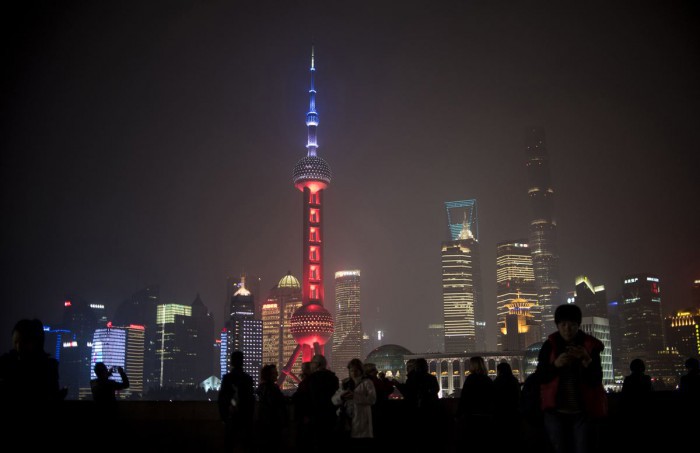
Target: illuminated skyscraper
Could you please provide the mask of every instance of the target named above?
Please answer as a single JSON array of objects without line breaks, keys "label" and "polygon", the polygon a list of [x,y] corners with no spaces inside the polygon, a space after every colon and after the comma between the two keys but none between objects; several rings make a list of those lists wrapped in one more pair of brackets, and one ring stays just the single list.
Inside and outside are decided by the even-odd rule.
[{"label": "illuminated skyscraper", "polygon": [[130,382],[130,387],[122,393],[126,396],[133,395],[143,395],[144,391],[144,366],[146,349],[145,346],[145,327],[140,325],[132,324],[131,325],[122,327],[126,332],[126,345],[125,370]]},{"label": "illuminated skyscraper", "polygon": [[[287,358],[291,356],[296,348],[297,344],[291,332],[291,321],[293,313],[302,305],[302,298],[301,285],[297,279],[289,271],[271,291],[262,308],[263,338],[262,342],[263,352],[263,364],[277,363],[278,369],[282,369]],[[291,368],[292,374],[299,375],[302,359],[300,355]],[[295,388],[294,383],[287,380],[283,383],[283,388]]]},{"label": "illuminated skyscraper", "polygon": [[336,315],[333,339],[332,370],[344,370],[351,359],[356,358],[362,358],[362,341],[363,335],[360,313],[360,270],[348,270],[335,272],[335,307]]},{"label": "illuminated skyscraper", "polygon": [[[132,395],[142,395],[144,390],[143,384],[144,364],[144,339],[145,327],[140,325],[118,326],[113,326],[109,322],[106,328],[97,329],[94,334],[92,342],[91,365],[89,375],[91,379],[95,379],[94,366],[96,362],[103,362],[108,367],[122,367],[129,378],[130,386],[119,393],[120,398],[127,398]],[[118,373],[113,373],[110,379],[121,382],[121,378]]]},{"label": "illuminated skyscraper", "polygon": [[576,286],[574,303],[580,307],[584,317],[589,316],[604,318],[608,319],[607,298],[605,288],[602,284],[594,287],[586,276],[578,276],[575,282]]},{"label": "illuminated skyscraper", "polygon": [[[247,273],[243,273],[240,275],[245,277],[245,285],[247,290],[252,294],[254,301],[261,301],[262,299],[261,284],[262,280],[260,277]],[[240,276],[233,277],[227,277],[226,282],[227,292],[225,301],[224,312],[227,316],[231,312],[230,307],[233,294],[240,288]],[[261,303],[254,303],[255,315],[255,319],[261,319]]]},{"label": "illuminated skyscraper", "polygon": [[483,338],[478,338],[476,325],[477,321],[476,309],[482,302],[481,282],[478,243],[472,234],[466,216],[458,239],[442,242],[442,263],[443,313],[445,341],[445,353],[459,353],[481,351],[485,351],[486,347]]},{"label": "illuminated skyscraper", "polygon": [[664,325],[666,336],[666,343],[668,347],[675,348],[678,352],[682,360],[692,357],[700,357],[700,309],[692,308],[677,310],[671,315],[664,317]]},{"label": "illuminated skyscraper", "polygon": [[[242,351],[244,356],[243,370],[252,376],[256,385],[258,384],[259,372],[262,365],[262,320],[255,319],[254,296],[245,286],[246,277],[242,276],[238,289],[233,295],[231,299],[229,318],[225,325],[227,343],[224,348],[224,335],[222,335],[222,348],[225,359],[230,357],[231,352],[238,350]],[[230,360],[225,360],[228,372],[230,370]]]},{"label": "illuminated skyscraper", "polygon": [[700,279],[695,279],[691,290],[691,307],[695,309],[700,310]]},{"label": "illuminated skyscraper", "polygon": [[603,373],[603,385],[608,386],[614,384],[614,380],[613,363],[609,319],[596,316],[583,316],[580,328],[585,332],[599,339],[605,347],[601,353],[601,365]]},{"label": "illuminated skyscraper", "polygon": [[306,118],[307,132],[307,155],[296,164],[293,173],[294,186],[303,193],[303,226],[302,293],[303,305],[293,313],[291,324],[291,332],[297,342],[297,346],[280,373],[279,384],[283,383],[288,374],[297,382],[297,377],[291,372],[291,368],[298,358],[299,354],[303,354],[303,361],[310,361],[314,353],[323,354],[325,344],[333,334],[333,320],[331,315],[323,306],[324,295],[323,276],[323,239],[324,235],[323,222],[323,194],[331,179],[331,171],[327,163],[317,155],[316,129],[319,123],[319,117],[316,111],[314,77],[315,71],[314,52],[312,47],[311,61],[310,106]]},{"label": "illuminated skyscraper", "polygon": [[537,128],[531,128],[528,133],[526,142],[527,168],[529,179],[528,195],[530,200],[531,215],[529,243],[533,264],[539,303],[542,308],[543,339],[548,334],[545,327],[554,325],[554,310],[562,301],[560,291],[559,268],[559,259],[557,243],[557,226],[553,216],[553,198],[554,192],[551,182],[549,166],[549,159],[544,140],[544,130]]},{"label": "illuminated skyscraper", "polygon": [[[90,379],[94,379],[97,377],[94,371],[94,365],[98,362],[103,362],[108,368],[115,367],[125,367],[126,363],[126,331],[123,329],[109,327],[105,328],[96,329],[93,336],[90,372]],[[111,377],[119,382],[121,380],[118,374]]]},{"label": "illuminated skyscraper", "polygon": [[179,324],[186,322],[180,318],[185,317],[190,317],[192,313],[192,307],[187,305],[177,304],[161,304],[156,306],[156,352],[158,360],[158,388],[173,386],[179,386],[184,384],[181,369],[181,353],[183,349],[183,343],[184,339],[178,335]]},{"label": "illuminated skyscraper", "polygon": [[[529,247],[525,239],[504,241],[497,244],[496,264],[497,268],[497,319],[498,327],[497,346],[498,350],[523,350],[532,343],[541,340],[541,308],[538,304],[532,261]],[[507,320],[510,314],[512,319],[509,327]],[[512,332],[513,338],[507,338]],[[531,336],[536,340],[530,341]]]},{"label": "illuminated skyscraper", "polygon": [[649,364],[656,362],[658,353],[664,349],[664,340],[662,330],[662,315],[660,282],[657,276],[650,274],[636,274],[627,276],[623,279],[623,291],[621,303],[618,307],[622,323],[623,335],[621,348],[622,362],[628,364],[635,358],[641,358],[647,365],[647,373],[653,376],[655,371]]},{"label": "illuminated skyscraper", "polygon": [[105,326],[106,322],[105,315],[105,308],[103,304],[90,303],[78,297],[67,297],[63,302],[64,310],[60,329],[69,331],[62,338],[62,348],[60,353],[59,372],[61,384],[68,388],[67,399],[77,399],[90,395],[90,384],[89,380],[91,364],[91,346],[95,330]]},{"label": "illuminated skyscraper", "polygon": [[144,359],[144,387],[147,389],[151,387],[158,387],[160,379],[160,366],[159,357],[156,350],[157,348],[157,327],[156,320],[157,306],[159,303],[159,285],[152,285],[141,290],[133,294],[119,305],[112,320],[113,324],[122,326],[133,324],[145,326],[145,347],[146,349]]}]

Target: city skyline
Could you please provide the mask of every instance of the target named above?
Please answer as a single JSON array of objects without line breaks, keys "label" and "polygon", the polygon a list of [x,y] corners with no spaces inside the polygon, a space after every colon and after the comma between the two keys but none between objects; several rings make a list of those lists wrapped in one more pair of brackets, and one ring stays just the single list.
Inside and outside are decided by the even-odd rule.
[{"label": "city skyline", "polygon": [[8,350],[12,325],[19,317],[38,317],[48,324],[59,322],[64,297],[73,295],[106,305],[112,313],[124,299],[150,285],[160,285],[162,303],[189,304],[198,294],[215,315],[217,330],[223,325],[227,278],[246,272],[260,277],[259,305],[287,272],[302,278],[300,203],[290,170],[305,150],[304,114],[308,105],[308,52],[314,43],[318,70],[319,147],[333,170],[333,187],[326,195],[324,280],[343,269],[361,269],[363,327],[369,332],[381,327],[387,343],[399,344],[418,354],[428,343],[428,324],[442,321],[440,247],[446,236],[444,202],[477,199],[482,277],[490,344],[496,345],[496,243],[528,236],[529,214],[525,145],[527,130],[534,126],[545,129],[557,224],[561,294],[573,291],[579,274],[605,287],[609,299],[619,296],[625,275],[649,273],[659,276],[664,313],[690,305],[693,280],[700,278],[699,223],[695,199],[700,195],[698,144],[698,80],[697,7],[681,2],[628,7],[600,2],[566,6],[534,2],[504,6],[451,1],[435,5],[408,1],[398,7],[359,2],[346,5],[315,3],[247,6],[215,2],[189,8],[158,1],[118,11],[110,5],[18,7],[5,31],[11,71],[4,75],[2,185],[3,232],[2,283],[10,292],[1,317]]}]

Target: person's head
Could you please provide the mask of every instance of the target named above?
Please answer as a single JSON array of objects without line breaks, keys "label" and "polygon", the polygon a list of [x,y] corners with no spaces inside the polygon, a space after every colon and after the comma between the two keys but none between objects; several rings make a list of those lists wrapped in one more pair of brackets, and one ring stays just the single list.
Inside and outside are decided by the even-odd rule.
[{"label": "person's head", "polygon": [[301,366],[301,370],[300,377],[302,380],[309,376],[311,374],[312,370],[312,363],[309,361],[305,361],[307,362],[302,362]]},{"label": "person's head", "polygon": [[427,360],[424,358],[417,358],[415,362],[414,368],[417,373],[420,374],[425,374],[429,372],[429,368]]},{"label": "person's head", "polygon": [[363,376],[364,370],[362,361],[358,358],[352,358],[348,363],[347,367],[349,375],[353,380],[357,380]]},{"label": "person's head", "polygon": [[368,376],[372,376],[377,377],[378,373],[378,370],[376,364],[367,362],[368,363],[364,363],[364,374]]},{"label": "person's head", "polygon": [[312,357],[311,362],[311,368],[312,372],[318,371],[319,370],[326,369],[327,365],[327,361],[325,357],[321,354],[317,354]]},{"label": "person's head", "polygon": [[643,373],[645,370],[645,365],[642,359],[636,358],[637,359],[633,359],[630,363],[630,368],[631,372],[636,373]]},{"label": "person's head", "polygon": [[700,369],[700,362],[697,358],[691,357],[685,361],[685,366],[688,371]]},{"label": "person's head", "polygon": [[13,329],[12,339],[14,349],[21,355],[32,355],[44,352],[44,344],[45,336],[42,322],[37,319],[22,319],[16,323]]},{"label": "person's head", "polygon": [[497,372],[497,376],[513,376],[512,369],[509,363],[505,362],[501,362],[496,366]]},{"label": "person's head", "polygon": [[582,318],[582,314],[580,309],[577,305],[571,304],[564,304],[558,306],[555,311],[554,318],[557,329],[559,333],[565,341],[572,341],[575,336],[578,333]]},{"label": "person's head", "polygon": [[406,363],[406,370],[407,374],[410,373],[415,370],[416,366],[416,360],[418,359],[409,359]]},{"label": "person's head", "polygon": [[480,356],[474,356],[469,359],[470,369],[470,374],[479,374],[488,375],[488,370],[487,370],[484,358]]},{"label": "person's head", "polygon": [[96,362],[94,366],[94,370],[95,374],[98,378],[105,378],[110,377],[111,373],[105,364],[106,363],[100,362]]},{"label": "person's head", "polygon": [[262,367],[260,373],[260,379],[261,383],[272,383],[276,382],[279,374],[278,373],[277,366],[274,364],[267,364]]},{"label": "person's head", "polygon": [[230,364],[231,362],[231,367],[237,369],[241,369],[243,366],[243,352],[239,350],[236,350],[231,353]]}]

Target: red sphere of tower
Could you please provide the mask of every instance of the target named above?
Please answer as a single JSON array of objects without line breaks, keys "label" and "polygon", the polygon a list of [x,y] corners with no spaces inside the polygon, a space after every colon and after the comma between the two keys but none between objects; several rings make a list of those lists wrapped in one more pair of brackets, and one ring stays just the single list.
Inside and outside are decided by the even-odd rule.
[{"label": "red sphere of tower", "polygon": [[322,346],[329,340],[334,330],[332,315],[322,306],[316,303],[312,303],[298,308],[292,315],[290,330],[297,343],[301,345],[308,345],[312,347],[316,344]]}]

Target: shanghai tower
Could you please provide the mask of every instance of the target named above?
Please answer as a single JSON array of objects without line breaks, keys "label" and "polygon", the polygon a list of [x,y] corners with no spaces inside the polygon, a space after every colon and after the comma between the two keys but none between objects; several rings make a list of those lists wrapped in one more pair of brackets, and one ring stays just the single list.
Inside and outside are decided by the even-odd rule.
[{"label": "shanghai tower", "polygon": [[554,310],[561,303],[559,273],[559,259],[557,243],[557,226],[553,216],[553,199],[554,191],[551,183],[548,154],[545,146],[544,131],[539,128],[530,128],[527,133],[526,142],[526,150],[528,179],[529,183],[528,194],[531,211],[531,218],[529,232],[529,244],[532,258],[535,281],[539,304],[542,308],[542,334],[544,339],[548,331],[553,328]]},{"label": "shanghai tower", "polygon": [[323,306],[324,295],[323,274],[323,242],[324,232],[323,223],[324,213],[323,194],[331,179],[330,167],[317,153],[316,129],[319,123],[319,117],[316,111],[316,92],[314,82],[315,67],[314,51],[312,47],[310,74],[310,99],[309,110],[306,115],[307,137],[307,155],[298,161],[293,171],[293,183],[303,194],[302,222],[303,226],[302,257],[302,305],[292,315],[290,328],[292,335],[297,342],[297,346],[280,374],[277,384],[282,384],[288,375],[297,383],[300,379],[290,371],[300,354],[303,354],[303,361],[310,361],[314,354],[324,354],[324,346],[334,332],[332,315]]}]

